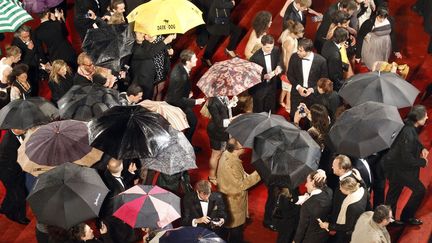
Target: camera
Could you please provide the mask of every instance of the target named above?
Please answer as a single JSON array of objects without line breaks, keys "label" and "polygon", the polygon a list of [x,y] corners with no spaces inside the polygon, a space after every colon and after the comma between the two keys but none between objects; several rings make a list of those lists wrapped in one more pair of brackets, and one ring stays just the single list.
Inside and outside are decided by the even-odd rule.
[{"label": "camera", "polygon": [[300,113],[301,117],[306,117],[306,115],[305,106],[302,104],[301,103],[298,107],[299,115]]}]

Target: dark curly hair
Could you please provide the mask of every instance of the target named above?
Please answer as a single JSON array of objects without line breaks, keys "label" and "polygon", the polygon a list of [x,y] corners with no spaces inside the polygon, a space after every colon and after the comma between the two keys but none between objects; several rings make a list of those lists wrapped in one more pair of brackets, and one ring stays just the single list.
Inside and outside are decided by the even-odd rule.
[{"label": "dark curly hair", "polygon": [[270,23],[272,19],[272,15],[270,12],[266,11],[259,11],[255,16],[252,22],[252,26],[256,33],[257,37],[258,37],[264,34],[269,28],[269,23]]},{"label": "dark curly hair", "polygon": [[19,76],[24,73],[27,73],[29,69],[28,65],[24,64],[18,64],[14,66],[10,74],[9,74],[7,79],[9,83],[13,83],[16,79]]},{"label": "dark curly hair", "polygon": [[81,223],[72,227],[68,230],[69,237],[71,240],[80,241],[83,239],[81,238],[85,236],[85,229],[86,225],[85,223]]}]

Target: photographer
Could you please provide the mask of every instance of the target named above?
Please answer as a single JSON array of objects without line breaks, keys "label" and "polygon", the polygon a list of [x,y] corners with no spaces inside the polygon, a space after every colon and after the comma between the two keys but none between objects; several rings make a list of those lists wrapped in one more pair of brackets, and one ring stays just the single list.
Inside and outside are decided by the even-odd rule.
[{"label": "photographer", "polygon": [[227,214],[225,204],[221,193],[217,192],[211,192],[211,183],[206,180],[199,180],[195,185],[195,191],[186,194],[183,199],[182,218],[182,224],[185,226],[202,227],[207,228],[212,230],[216,233],[220,235],[221,233],[221,227],[227,219]]}]

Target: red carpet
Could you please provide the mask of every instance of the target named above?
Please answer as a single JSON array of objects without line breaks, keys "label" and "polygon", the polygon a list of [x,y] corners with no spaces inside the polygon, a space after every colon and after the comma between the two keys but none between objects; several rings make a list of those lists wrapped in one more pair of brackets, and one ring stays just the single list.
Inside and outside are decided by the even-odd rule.
[{"label": "red carpet", "polygon": [[[396,17],[398,38],[404,58],[398,63],[407,63],[411,66],[409,80],[423,92],[432,77],[432,56],[426,56],[427,35],[423,32],[422,19],[411,11],[410,7],[415,0],[395,0],[390,2],[390,14]],[[421,178],[428,190],[427,197],[416,215],[423,220],[424,224],[419,227],[408,227],[391,230],[392,242],[414,242],[423,243],[428,242],[432,228],[432,190],[431,183],[432,169],[431,165],[421,171]],[[249,211],[253,219],[252,223],[245,228],[245,240],[253,243],[274,242],[277,234],[262,227],[264,206],[267,195],[266,188],[262,183],[250,190],[249,197]],[[277,37],[281,29],[281,20],[279,12],[284,2],[283,0],[242,0],[237,3],[232,19],[246,30],[250,27],[252,19],[256,12],[260,10],[266,10],[272,12],[274,17],[272,26],[269,33]],[[0,242],[36,242],[34,233],[35,219],[29,209],[28,217],[33,221],[27,226],[23,226],[8,220],[1,214],[0,218]],[[200,169],[191,171],[192,180],[196,181],[203,178],[207,178],[208,172],[208,160],[210,152],[208,139],[206,132],[207,120],[201,117],[193,143],[203,148],[203,152],[197,155],[198,165]],[[176,40],[174,46],[177,54],[183,49],[188,48],[197,52],[200,58],[204,52],[199,50],[194,41],[194,32],[190,31]],[[420,135],[423,143],[427,148],[431,149],[432,129],[430,121]],[[227,43],[225,39],[214,56],[213,61],[219,61],[227,58],[223,51]],[[314,3],[314,9],[322,12],[335,0],[316,1]],[[305,36],[312,38],[316,29],[316,24],[309,20]],[[250,32],[247,32],[237,49],[237,53],[242,55]],[[193,74],[196,80],[207,69],[200,65],[195,69]],[[399,203],[399,208],[406,203],[410,191],[405,190]],[[79,49],[79,44],[76,33],[71,32],[74,46]],[[72,10],[68,10],[68,28],[72,30]],[[432,117],[431,107],[432,103],[432,97],[424,104],[428,107],[429,117]],[[245,167],[250,173],[254,168],[246,161]],[[49,95],[45,84],[42,94],[45,98]],[[7,35],[7,40],[2,43],[2,50],[5,43],[10,43],[11,35]],[[0,198],[4,197],[4,188],[0,186]],[[287,117],[287,113],[281,109],[278,113]],[[200,96],[199,90],[195,87],[195,94]],[[36,22],[30,25],[35,26]],[[73,0],[68,1],[72,4]]]}]

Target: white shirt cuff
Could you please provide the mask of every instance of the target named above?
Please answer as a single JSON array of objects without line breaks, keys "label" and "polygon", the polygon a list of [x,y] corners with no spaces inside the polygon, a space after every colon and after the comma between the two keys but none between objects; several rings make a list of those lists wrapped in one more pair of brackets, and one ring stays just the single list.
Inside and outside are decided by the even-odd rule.
[{"label": "white shirt cuff", "polygon": [[192,225],[193,227],[197,227],[196,219],[193,219],[192,221]]},{"label": "white shirt cuff", "polygon": [[230,120],[228,119],[224,119],[223,122],[223,127],[228,127],[229,123],[230,125]]},{"label": "white shirt cuff", "polygon": [[296,88],[297,92],[301,86],[302,87],[303,86],[297,85]]}]

